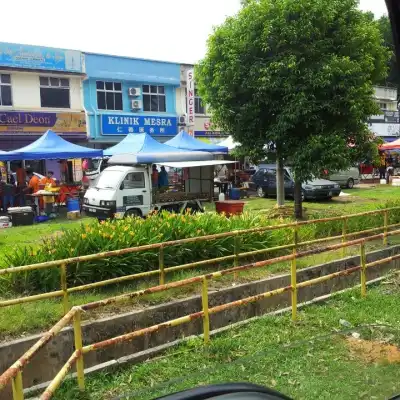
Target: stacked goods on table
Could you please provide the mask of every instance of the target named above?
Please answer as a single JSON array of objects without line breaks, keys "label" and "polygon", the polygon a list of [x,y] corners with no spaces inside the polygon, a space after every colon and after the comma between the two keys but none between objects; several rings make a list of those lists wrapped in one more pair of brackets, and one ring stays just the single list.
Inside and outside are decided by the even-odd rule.
[{"label": "stacked goods on table", "polygon": [[156,201],[162,203],[166,203],[180,201],[194,200],[207,199],[210,195],[206,193],[195,193],[173,192],[165,192],[163,193],[156,193],[155,197]]}]

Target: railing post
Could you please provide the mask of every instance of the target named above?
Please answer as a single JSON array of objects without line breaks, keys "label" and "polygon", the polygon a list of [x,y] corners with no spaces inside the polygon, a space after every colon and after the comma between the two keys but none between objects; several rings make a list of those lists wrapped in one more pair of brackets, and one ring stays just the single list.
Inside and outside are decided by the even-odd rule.
[{"label": "railing post", "polygon": [[366,274],[366,257],[365,242],[362,242],[360,246],[360,259],[361,269],[360,273],[361,279],[361,295],[362,297],[366,297],[367,288],[366,287],[366,281],[367,283]]},{"label": "railing post", "polygon": [[[234,265],[235,267],[239,266],[239,259],[238,255],[240,251],[240,239],[239,232],[237,232],[234,237],[234,254],[235,256],[234,261]],[[234,279],[236,280],[238,277],[238,272],[234,272]]]},{"label": "railing post", "polygon": [[[347,227],[348,223],[348,219],[347,217],[343,217],[342,232],[342,243],[343,245],[346,241]],[[346,253],[346,249],[344,246],[342,249],[342,257],[345,257]]]},{"label": "railing post", "polygon": [[75,350],[79,351],[79,356],[76,362],[77,377],[79,389],[83,391],[85,389],[84,374],[84,365],[82,349],[83,345],[82,340],[81,315],[81,310],[79,309],[75,312],[73,321],[74,335]]},{"label": "railing post", "polygon": [[293,251],[292,252],[294,257],[291,261],[291,294],[292,314],[292,321],[296,321],[297,317],[297,266],[296,259],[298,239],[298,229],[297,222],[293,229],[294,243]]},{"label": "railing post", "polygon": [[210,327],[209,314],[208,293],[208,282],[206,277],[204,276],[202,280],[202,299],[203,321],[204,343],[207,344],[210,342]]},{"label": "railing post", "polygon": [[164,246],[161,246],[159,249],[159,271],[160,269],[159,276],[159,283],[160,285],[164,285],[165,284],[165,280],[164,261]]},{"label": "railing post", "polygon": [[388,244],[387,233],[388,235],[388,210],[385,210],[384,213],[384,233],[383,244],[386,245]]},{"label": "railing post", "polygon": [[67,287],[67,275],[66,264],[61,264],[60,269],[61,289],[63,292],[63,305],[64,315],[68,312],[70,308],[69,303]]},{"label": "railing post", "polygon": [[12,386],[13,400],[23,400],[24,398],[23,387],[22,376],[22,372],[20,369],[12,380]]}]

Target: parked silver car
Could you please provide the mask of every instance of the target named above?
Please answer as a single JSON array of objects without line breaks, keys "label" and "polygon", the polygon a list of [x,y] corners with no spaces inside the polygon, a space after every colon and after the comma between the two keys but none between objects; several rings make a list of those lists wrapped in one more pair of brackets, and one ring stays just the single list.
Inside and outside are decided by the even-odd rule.
[{"label": "parked silver car", "polygon": [[329,173],[329,171],[325,176],[324,174],[324,178],[334,182],[337,182],[341,187],[345,187],[351,189],[352,189],[355,185],[360,183],[360,176],[359,169],[355,167],[353,167],[349,169],[350,170]]}]

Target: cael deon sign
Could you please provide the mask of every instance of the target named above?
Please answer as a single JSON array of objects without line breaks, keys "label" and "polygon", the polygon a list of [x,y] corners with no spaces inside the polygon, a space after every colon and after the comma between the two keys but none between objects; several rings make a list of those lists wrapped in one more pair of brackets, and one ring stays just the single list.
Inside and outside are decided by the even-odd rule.
[{"label": "cael deon sign", "polygon": [[11,133],[16,132],[27,132],[42,133],[51,128],[55,133],[81,133],[86,134],[86,122],[85,113],[61,113],[27,112],[20,112],[16,111],[4,112],[0,111],[0,132],[7,132]]}]

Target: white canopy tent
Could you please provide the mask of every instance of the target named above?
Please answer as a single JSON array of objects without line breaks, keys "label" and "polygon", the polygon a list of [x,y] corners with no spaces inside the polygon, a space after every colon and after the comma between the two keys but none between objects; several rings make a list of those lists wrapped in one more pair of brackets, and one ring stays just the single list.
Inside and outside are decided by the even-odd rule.
[{"label": "white canopy tent", "polygon": [[241,144],[234,142],[232,136],[230,136],[228,137],[221,142],[217,144],[220,146],[227,147],[229,152],[233,150],[238,146]]}]

